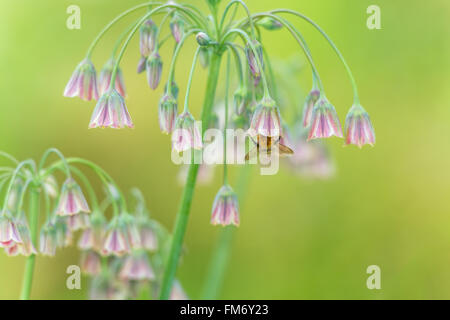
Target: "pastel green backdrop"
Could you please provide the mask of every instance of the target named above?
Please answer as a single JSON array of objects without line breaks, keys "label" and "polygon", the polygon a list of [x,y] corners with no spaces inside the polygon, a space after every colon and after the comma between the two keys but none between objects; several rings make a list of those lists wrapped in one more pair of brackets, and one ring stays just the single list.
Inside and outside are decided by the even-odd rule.
[{"label": "pastel green backdrop", "polygon": [[[299,10],[318,22],[329,34],[341,50],[352,68],[359,86],[362,103],[369,112],[376,130],[377,143],[375,148],[342,147],[343,140],[329,139],[337,167],[336,177],[328,181],[310,181],[299,179],[284,168],[276,176],[261,176],[254,168],[226,276],[222,298],[243,299],[406,299],[450,299],[450,171],[448,166],[450,153],[449,60],[450,1],[444,0],[421,1],[335,0],[296,1],[292,0],[247,0],[247,4],[253,12],[283,7]],[[74,0],[70,1],[0,0],[1,69],[0,148],[21,158],[39,157],[46,148],[55,146],[68,156],[81,156],[99,163],[126,189],[136,186],[143,190],[154,218],[172,228],[181,192],[177,179],[178,169],[170,160],[170,139],[160,133],[157,120],[157,104],[163,89],[152,92],[148,87],[144,76],[134,73],[139,53],[136,39],[127,52],[122,66],[128,92],[127,104],[136,128],[132,130],[87,130],[88,123],[95,103],[62,97],[65,84],[93,38],[105,24],[120,12],[143,1]],[[220,229],[209,224],[210,210],[214,196],[220,186],[221,175],[219,168],[211,185],[196,188],[186,239],[187,252],[179,269],[179,276],[189,296],[195,298],[199,296],[209,258]],[[308,40],[330,98],[336,107],[342,122],[352,101],[351,87],[344,69],[325,40],[306,23],[296,21]],[[55,258],[38,257],[32,298],[78,299],[86,296],[87,280],[83,279],[81,291],[68,291],[65,285],[67,265],[78,263],[79,253],[74,247],[59,252]],[[25,259],[7,257],[1,252],[0,257],[0,298],[18,298]],[[300,49],[285,30],[273,34],[264,34],[265,44],[271,56],[282,60],[288,59]],[[113,42],[128,22],[115,29],[102,42],[92,57],[98,70],[109,55]],[[202,103],[206,72],[199,71],[194,81],[191,105],[194,113],[198,114]],[[184,49],[177,70],[177,78],[183,95],[194,50]],[[369,30],[366,26],[366,7],[375,3],[381,7],[382,30]],[[381,290],[368,290],[366,268],[374,264],[382,267]],[[81,7],[81,30],[68,30],[66,8],[73,3]],[[302,91],[308,91],[310,84],[309,69],[301,74]],[[167,47],[162,54],[167,70],[171,52]],[[187,1],[205,8],[203,0]],[[300,108],[302,101],[289,107]],[[232,170],[234,182],[237,171]]]}]

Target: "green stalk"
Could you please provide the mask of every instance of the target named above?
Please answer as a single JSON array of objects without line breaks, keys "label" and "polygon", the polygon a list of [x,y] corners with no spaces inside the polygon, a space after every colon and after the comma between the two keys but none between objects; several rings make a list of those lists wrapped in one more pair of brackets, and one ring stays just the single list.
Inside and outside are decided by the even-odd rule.
[{"label": "green stalk", "polygon": [[[227,266],[231,252],[235,232],[237,228],[232,226],[228,226],[223,229],[218,239],[210,261],[204,285],[202,296],[201,298],[207,300],[214,300],[218,298],[223,284]],[[242,209],[245,197],[245,192],[247,189],[248,182],[250,175],[250,165],[246,165],[240,170],[240,174],[236,190],[239,200],[241,209]]]},{"label": "green stalk", "polygon": [[[33,245],[37,246],[38,221],[39,211],[39,190],[35,187],[31,189],[30,198],[30,226],[31,240]],[[35,254],[31,254],[27,259],[25,267],[21,296],[21,300],[29,300],[31,291],[33,276],[35,261]]]},{"label": "green stalk", "polygon": [[[171,246],[163,278],[160,294],[160,300],[167,300],[170,296],[171,291],[176,273],[179,259],[187,226],[190,211],[199,165],[194,163],[191,163],[189,168],[187,180],[183,193],[173,232],[173,237],[171,242]],[[221,59],[221,52],[215,52],[212,54],[204,103],[202,113],[202,122],[203,126],[208,126],[213,105],[219,74]]]}]

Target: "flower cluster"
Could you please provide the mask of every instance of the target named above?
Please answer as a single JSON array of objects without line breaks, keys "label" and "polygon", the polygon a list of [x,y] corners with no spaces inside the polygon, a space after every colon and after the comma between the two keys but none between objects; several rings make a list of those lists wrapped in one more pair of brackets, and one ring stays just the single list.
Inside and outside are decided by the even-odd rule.
[{"label": "flower cluster", "polygon": [[[162,250],[170,236],[164,227],[149,217],[143,195],[136,189],[132,189],[136,204],[129,214],[127,202],[122,193],[113,180],[97,165],[87,160],[76,158],[65,158],[57,149],[49,149],[44,155],[38,168],[33,160],[18,162],[16,167],[2,167],[3,173],[0,182],[0,186],[4,187],[5,195],[0,214],[0,246],[8,256],[22,255],[27,257],[36,255],[55,256],[58,249],[70,246],[77,241],[81,254],[81,267],[83,272],[95,278],[109,279],[105,286],[96,287],[98,280],[92,280],[93,291],[92,298],[118,298],[118,295],[110,295],[110,290],[102,291],[105,296],[99,296],[101,289],[120,282],[122,289],[118,294],[122,295],[126,293],[126,298],[135,297],[133,286],[150,284],[153,289],[152,296],[156,295],[162,274]],[[107,191],[104,200],[100,203],[89,179],[76,165],[85,165],[98,174]],[[57,169],[68,175],[60,188],[54,174]],[[39,226],[41,212],[40,200],[45,200],[45,222]],[[61,160],[44,167],[49,155],[57,154]],[[90,198],[90,206],[78,181],[81,181]],[[179,295],[181,291],[179,286],[173,290]],[[112,218],[108,221],[109,211],[112,211]]]}]

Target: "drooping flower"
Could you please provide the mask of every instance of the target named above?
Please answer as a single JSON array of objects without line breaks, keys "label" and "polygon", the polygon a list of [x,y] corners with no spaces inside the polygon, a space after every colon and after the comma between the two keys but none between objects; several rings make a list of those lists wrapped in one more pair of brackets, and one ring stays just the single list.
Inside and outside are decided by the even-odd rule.
[{"label": "drooping flower", "polygon": [[184,34],[184,20],[176,13],[175,12],[170,23],[170,27],[172,35],[177,43],[179,43],[181,40]]},{"label": "drooping flower", "polygon": [[106,220],[103,215],[97,213],[93,213],[90,218],[90,227],[89,227],[83,231],[78,242],[78,247],[83,250],[89,250],[91,249],[101,253],[103,249],[105,233],[106,231]]},{"label": "drooping flower", "polygon": [[77,214],[81,212],[89,213],[90,211],[89,207],[79,185],[78,185],[73,178],[68,178],[63,184],[59,201],[56,211],[56,214],[62,216],[68,216]]},{"label": "drooping flower", "polygon": [[147,280],[154,280],[155,276],[154,272],[150,264],[146,253],[140,253],[127,256],[121,269],[119,274],[119,278],[123,280],[134,280],[138,281]]},{"label": "drooping flower", "polygon": [[69,218],[69,216],[65,217],[59,217],[59,216],[54,219],[53,219],[52,223],[54,227],[56,235],[56,247],[59,248],[63,248],[72,245],[73,241],[73,234],[66,222],[67,222],[67,218]]},{"label": "drooping flower", "polygon": [[87,58],[79,63],[66,86],[63,95],[66,97],[75,97],[77,96],[84,100],[90,101],[92,99],[98,99],[99,97],[97,86],[96,72],[94,66],[91,61]]},{"label": "drooping flower", "polygon": [[257,22],[257,25],[262,27],[266,29],[267,30],[272,31],[281,29],[283,26],[279,21],[274,19],[270,17],[264,17]]},{"label": "drooping flower", "polygon": [[148,57],[154,50],[156,48],[158,28],[156,24],[151,19],[147,19],[142,25],[140,28],[140,51],[142,56],[144,57]]},{"label": "drooping flower", "polygon": [[172,133],[174,128],[178,110],[177,106],[177,102],[173,96],[169,93],[166,93],[161,99],[159,103],[158,114],[159,118],[159,122],[160,128],[162,132],[168,134]]},{"label": "drooping flower", "polygon": [[56,254],[57,244],[57,231],[54,225],[49,221],[43,227],[40,234],[39,249],[40,253],[44,255],[49,256],[53,256]]},{"label": "drooping flower", "polygon": [[66,221],[67,223],[67,227],[68,227],[70,231],[74,232],[80,230],[84,230],[90,227],[90,219],[89,214],[84,213],[81,213],[69,216],[68,216]]},{"label": "drooping flower", "polygon": [[86,251],[83,251],[81,257],[81,270],[85,273],[89,275],[96,275],[100,274],[101,270],[101,258],[99,254],[94,251],[90,250]]},{"label": "drooping flower", "polygon": [[317,102],[320,96],[320,91],[317,89],[313,88],[307,96],[304,103],[302,120],[302,124],[304,128],[306,128],[310,126],[311,122],[312,114],[315,103]]},{"label": "drooping flower", "polygon": [[372,146],[375,144],[375,134],[369,115],[361,105],[358,104],[353,106],[349,111],[346,118],[345,125],[346,140],[345,144],[347,145],[352,144],[356,145],[361,149],[363,145],[368,144]]},{"label": "drooping flower", "polygon": [[311,120],[311,124],[308,136],[308,140],[320,138],[327,138],[332,136],[343,137],[342,132],[341,125],[335,109],[333,105],[328,101],[326,97],[321,97],[316,103],[313,109]]},{"label": "drooping flower", "polygon": [[205,69],[209,67],[210,59],[210,51],[208,47],[201,47],[199,51],[199,60],[202,67],[205,68]]},{"label": "drooping flower", "polygon": [[160,82],[162,73],[162,69],[163,65],[161,58],[158,52],[154,51],[149,57],[147,60],[146,71],[147,69],[147,77],[148,83],[151,89],[155,90],[158,86]]},{"label": "drooping flower", "polygon": [[118,256],[122,256],[125,254],[130,252],[130,247],[126,237],[126,235],[123,229],[119,224],[118,218],[114,218],[112,222],[106,235],[102,252],[105,255],[110,255],[112,254]]},{"label": "drooping flower", "polygon": [[155,251],[158,247],[158,241],[155,233],[153,229],[146,225],[145,226],[141,226],[139,229],[140,237],[141,244],[143,249],[145,249],[149,251]]},{"label": "drooping flower", "polygon": [[281,120],[279,109],[273,100],[265,99],[260,102],[253,114],[250,126],[248,133],[253,137],[258,136],[270,137],[274,137],[278,138],[282,135]]},{"label": "drooping flower", "polygon": [[22,244],[23,242],[17,227],[16,220],[9,212],[0,213],[0,247],[8,247],[17,244]]},{"label": "drooping flower", "polygon": [[202,140],[200,131],[195,122],[194,118],[188,110],[179,115],[176,121],[175,128],[172,134],[172,149],[178,152],[183,152],[188,150],[192,148],[195,149],[202,149]]},{"label": "drooping flower", "polygon": [[[110,58],[106,63],[102,69],[99,76],[99,88],[100,96],[107,92],[110,86],[111,79],[116,62],[114,58]],[[117,72],[115,82],[115,88],[119,93],[123,97],[125,97],[126,93],[124,81],[122,72],[119,66]]]},{"label": "drooping flower", "polygon": [[129,246],[132,250],[140,249],[142,248],[140,235],[138,230],[136,221],[135,217],[131,215],[126,213],[122,213],[120,217],[121,219],[122,228],[124,229],[124,233]]},{"label": "drooping flower", "polygon": [[134,126],[125,104],[123,97],[114,89],[109,89],[106,93],[102,95],[95,108],[90,121],[89,128],[95,128],[99,127],[103,128],[108,127],[117,129],[126,127],[133,128]]},{"label": "drooping flower", "polygon": [[262,71],[260,67],[264,68],[263,54],[263,50],[261,45],[257,40],[253,40],[252,43],[254,47],[256,50],[256,55],[252,48],[253,47],[249,44],[246,45],[245,50],[246,55],[249,67],[252,74],[255,78],[259,78],[261,75]]},{"label": "drooping flower", "polygon": [[45,191],[50,197],[55,198],[58,194],[58,184],[54,176],[50,175],[48,175],[45,179],[43,183],[43,187]]},{"label": "drooping flower", "polygon": [[13,256],[21,254],[25,256],[29,256],[32,254],[38,254],[32,242],[29,228],[24,214],[22,212],[21,217],[17,218],[16,224],[17,230],[23,243],[16,242],[8,247],[5,247],[5,251],[7,255]]},{"label": "drooping flower", "polygon": [[239,218],[239,209],[237,197],[232,188],[228,185],[224,185],[220,189],[215,198],[212,209],[211,224],[216,225],[220,224],[224,226],[233,224],[239,226],[240,221]]}]

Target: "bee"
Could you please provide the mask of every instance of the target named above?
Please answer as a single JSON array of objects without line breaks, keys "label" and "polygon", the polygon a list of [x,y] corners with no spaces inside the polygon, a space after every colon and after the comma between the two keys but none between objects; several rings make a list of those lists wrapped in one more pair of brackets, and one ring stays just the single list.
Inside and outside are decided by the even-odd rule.
[{"label": "bee", "polygon": [[257,156],[258,156],[262,151],[264,155],[270,156],[273,151],[278,151],[279,156],[289,156],[294,154],[293,150],[286,146],[280,142],[282,137],[281,136],[277,137],[268,137],[257,135],[256,141],[251,137],[250,137],[253,142],[256,146],[246,154],[245,159],[247,161]]}]

